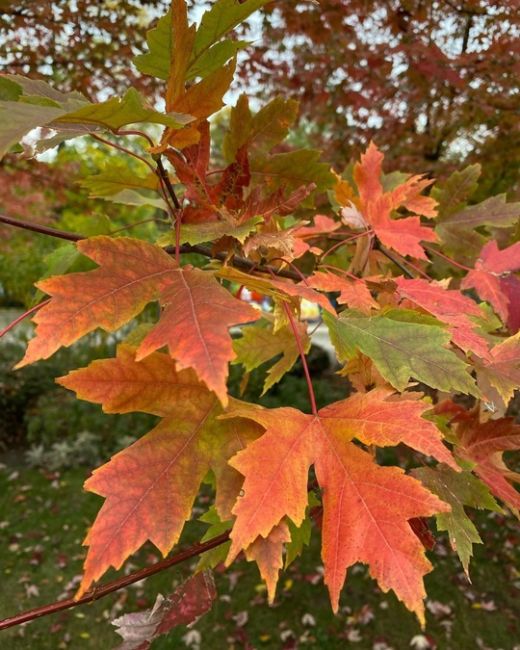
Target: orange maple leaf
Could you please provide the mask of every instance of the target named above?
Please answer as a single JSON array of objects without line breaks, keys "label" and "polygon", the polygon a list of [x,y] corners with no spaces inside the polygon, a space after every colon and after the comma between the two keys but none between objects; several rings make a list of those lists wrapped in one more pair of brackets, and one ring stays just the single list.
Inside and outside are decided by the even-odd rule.
[{"label": "orange maple leaf", "polygon": [[79,251],[99,264],[99,268],[86,272],[53,277],[38,283],[38,287],[51,296],[50,302],[35,314],[34,320],[37,324],[36,335],[30,342],[24,358],[17,367],[51,356],[60,346],[67,346],[99,327],[112,332],[140,313],[149,302],[159,299],[165,308],[158,323],[144,340],[139,350],[138,358],[142,358],[159,348],[167,345],[178,369],[193,368],[201,380],[216,393],[223,404],[227,403],[226,381],[228,373],[228,362],[235,358],[228,329],[232,325],[256,320],[261,316],[258,311],[235,298],[219,284],[212,273],[187,267],[179,268],[167,253],[159,247],[137,239],[100,236],[81,241],[77,244]]},{"label": "orange maple leaf", "polygon": [[338,303],[342,304],[346,304],[353,309],[357,309],[365,313],[370,313],[371,309],[379,309],[379,304],[372,297],[366,283],[363,279],[347,279],[329,272],[316,271],[313,275],[306,279],[304,284],[309,287],[323,291],[341,292],[338,298]]},{"label": "orange maple leaf", "polygon": [[111,332],[119,328],[141,312],[148,303],[157,299],[162,288],[168,285],[176,265],[168,254],[160,248],[146,242],[126,237],[116,238],[100,236],[79,241],[76,246],[81,253],[100,265],[98,269],[86,272],[51,277],[36,283],[39,289],[51,296],[50,302],[36,313],[33,319],[37,325],[35,336],[29,343],[25,356],[16,367],[21,367],[38,360],[48,358],[61,347],[70,345],[86,334],[98,328]]},{"label": "orange maple leaf", "polygon": [[298,526],[303,521],[307,504],[307,485],[309,466],[314,464],[319,485],[322,489],[324,510],[322,554],[325,567],[325,581],[328,586],[334,612],[338,609],[339,595],[349,566],[359,561],[367,563],[383,590],[393,589],[401,600],[423,620],[423,599],[425,594],[422,578],[432,567],[424,556],[422,545],[408,525],[409,519],[449,510],[449,507],[397,467],[379,467],[369,455],[350,441],[355,437],[367,444],[394,445],[403,442],[456,468],[456,463],[441,442],[440,433],[433,424],[420,416],[429,407],[416,400],[392,398],[390,389],[380,388],[327,406],[316,415],[306,415],[292,408],[265,409],[258,406],[234,401],[228,417],[240,416],[253,419],[267,429],[263,435],[230,460],[230,464],[245,476],[243,493],[233,509],[236,519],[231,534],[232,543],[227,561],[228,565],[242,549],[246,549],[258,536],[267,537],[286,515]]},{"label": "orange maple leaf", "polygon": [[420,192],[431,183],[420,176],[413,176],[396,188],[385,193],[381,181],[383,155],[377,148],[375,144],[371,142],[367,150],[361,157],[361,161],[355,165],[353,175],[360,195],[361,211],[366,222],[370,225],[381,242],[401,254],[427,260],[425,253],[420,241],[436,241],[437,237],[433,229],[422,226],[418,216],[394,219],[389,215],[399,207],[404,207],[417,214],[429,217],[435,216],[436,201],[430,197],[421,196]]},{"label": "orange maple leaf", "polygon": [[85,564],[85,570],[78,597],[111,566],[119,568],[128,556],[149,539],[166,556],[178,539],[185,522],[190,516],[192,505],[204,476],[212,468],[217,482],[217,509],[221,518],[226,519],[242,483],[241,475],[227,464],[228,459],[259,435],[261,428],[249,420],[233,422],[216,419],[223,409],[214,394],[198,381],[192,370],[177,371],[170,356],[155,352],[139,362],[135,360],[135,349],[120,345],[117,358],[95,361],[86,368],[74,371],[59,379],[59,383],[77,393],[78,397],[101,404],[107,413],[123,413],[141,411],[165,417],[154,429],[94,472],[84,485],[86,489],[102,496],[106,499],[84,542],[89,548]]},{"label": "orange maple leaf", "polygon": [[259,311],[234,297],[216,281],[212,275],[205,271],[184,268],[176,270],[168,287],[162,292],[161,301],[165,307],[159,322],[144,339],[138,350],[137,361],[166,345],[172,357],[176,360],[178,368],[194,368],[198,376],[212,390],[216,393],[223,404],[227,405],[227,388],[228,362],[236,357],[229,332],[230,325],[257,320],[262,315]]}]

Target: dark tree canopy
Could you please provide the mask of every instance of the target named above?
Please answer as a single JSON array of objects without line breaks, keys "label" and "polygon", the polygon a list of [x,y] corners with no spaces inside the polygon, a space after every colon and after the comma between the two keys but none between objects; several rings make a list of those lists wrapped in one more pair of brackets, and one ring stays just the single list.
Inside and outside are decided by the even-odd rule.
[{"label": "dark tree canopy", "polygon": [[439,175],[451,163],[480,161],[487,179],[487,192],[518,188],[520,153],[520,132],[519,128],[520,14],[515,0],[496,2],[488,0],[375,0],[320,0],[272,3],[272,10],[264,15],[263,45],[256,49],[247,67],[253,69],[259,78],[263,95],[266,86],[300,99],[302,116],[308,120],[317,143],[338,160],[353,157],[372,137],[384,148],[399,166]]},{"label": "dark tree canopy", "polygon": [[151,21],[165,12],[169,4],[167,0],[103,0],[96,2],[85,0],[65,1],[41,0],[8,1],[0,2],[0,35],[2,72],[46,79],[63,90],[79,90],[89,97],[101,90],[110,88],[115,92],[133,85],[143,89],[150,86],[151,79],[138,74],[129,64],[143,43]]}]

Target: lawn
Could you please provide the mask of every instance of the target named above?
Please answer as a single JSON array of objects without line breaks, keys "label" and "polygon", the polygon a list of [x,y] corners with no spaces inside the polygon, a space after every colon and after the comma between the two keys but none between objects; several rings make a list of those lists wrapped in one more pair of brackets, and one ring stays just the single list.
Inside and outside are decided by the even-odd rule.
[{"label": "lawn", "polygon": [[[338,617],[331,613],[321,571],[318,531],[314,530],[310,549],[281,576],[275,604],[270,608],[255,565],[241,561],[224,572],[217,571],[218,598],[211,612],[189,630],[183,627],[152,645],[154,650],[189,647],[207,650],[230,648],[351,648],[384,650],[389,648],[492,649],[512,650],[520,648],[520,576],[514,566],[518,564],[519,529],[514,519],[481,514],[477,517],[483,537],[490,544],[477,547],[469,584],[445,538],[440,535],[435,551],[436,570],[427,577],[427,628],[423,635],[414,617],[390,594],[382,594],[361,565],[350,571]],[[52,473],[9,464],[0,469],[0,534],[2,538],[0,610],[1,617],[72,595],[79,581],[84,550],[80,543],[102,500],[82,491],[81,485],[88,472],[83,468]],[[2,633],[8,650],[101,649],[116,648],[120,639],[109,622],[118,615],[151,606],[158,592],[165,594],[189,574],[189,567],[164,572],[88,606],[78,607]],[[159,553],[150,544],[123,567],[127,572],[156,561]],[[182,545],[199,536],[204,524],[195,522],[189,526]],[[197,504],[193,516],[199,516],[206,508],[204,497]]]}]

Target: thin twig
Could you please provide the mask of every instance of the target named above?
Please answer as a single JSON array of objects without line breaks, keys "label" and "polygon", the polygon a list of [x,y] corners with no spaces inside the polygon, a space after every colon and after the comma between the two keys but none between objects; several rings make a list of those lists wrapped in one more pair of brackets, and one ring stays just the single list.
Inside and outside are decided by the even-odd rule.
[{"label": "thin twig", "polygon": [[415,279],[415,275],[406,267],[390,253],[390,251],[384,247],[377,239],[374,244],[374,249],[379,251],[386,257],[396,265],[407,277],[411,279]]},{"label": "thin twig", "polygon": [[171,182],[168,174],[163,164],[162,159],[160,154],[154,156],[157,166],[157,174],[165,191],[173,202],[175,208],[172,212],[172,216],[174,220],[175,230],[175,257],[178,264],[180,264],[180,241],[181,233],[182,207]]},{"label": "thin twig", "polygon": [[226,532],[204,543],[198,543],[193,545],[181,552],[144,569],[97,587],[91,590],[78,599],[70,598],[29,610],[0,621],[0,630],[2,630],[45,616],[103,598],[113,592],[184,562],[225,543],[229,538],[229,532]]},{"label": "thin twig", "polygon": [[51,298],[45,300],[33,307],[28,310],[19,316],[0,331],[0,338],[1,338],[23,320],[37,311],[50,302]]},{"label": "thin twig", "polygon": [[452,265],[462,270],[469,272],[473,270],[473,269],[454,260],[446,255],[435,249],[425,246],[427,252],[434,254],[440,257]]},{"label": "thin twig", "polygon": [[161,156],[159,155],[153,158],[156,160],[158,173],[163,180],[170,196],[177,210],[180,210],[182,206],[179,201],[172,185],[168,174],[162,162]]},{"label": "thin twig", "polygon": [[65,240],[75,242],[85,238],[85,236],[56,229],[38,224],[16,219],[0,214],[0,222],[8,225],[46,235]]},{"label": "thin twig", "polygon": [[108,146],[116,149],[139,160],[144,164],[148,166],[151,171],[155,174],[155,170],[152,164],[146,159],[130,149],[126,148],[119,144],[106,139],[94,133],[90,133],[91,137],[104,144]]}]

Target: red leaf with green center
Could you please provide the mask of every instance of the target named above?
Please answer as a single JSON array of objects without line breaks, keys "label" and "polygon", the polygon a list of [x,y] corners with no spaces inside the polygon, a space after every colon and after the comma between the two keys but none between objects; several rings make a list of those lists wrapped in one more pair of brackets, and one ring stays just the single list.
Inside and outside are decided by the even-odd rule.
[{"label": "red leaf with green center", "polygon": [[462,407],[447,400],[436,407],[436,412],[449,414],[454,425],[457,438],[457,454],[474,464],[473,470],[488,486],[493,494],[514,510],[520,510],[520,493],[514,488],[513,483],[520,483],[520,474],[514,472],[507,467],[503,460],[503,451],[518,451],[520,447],[520,425],[515,424],[513,417],[502,418],[485,422],[479,422],[477,411],[467,411]]}]

